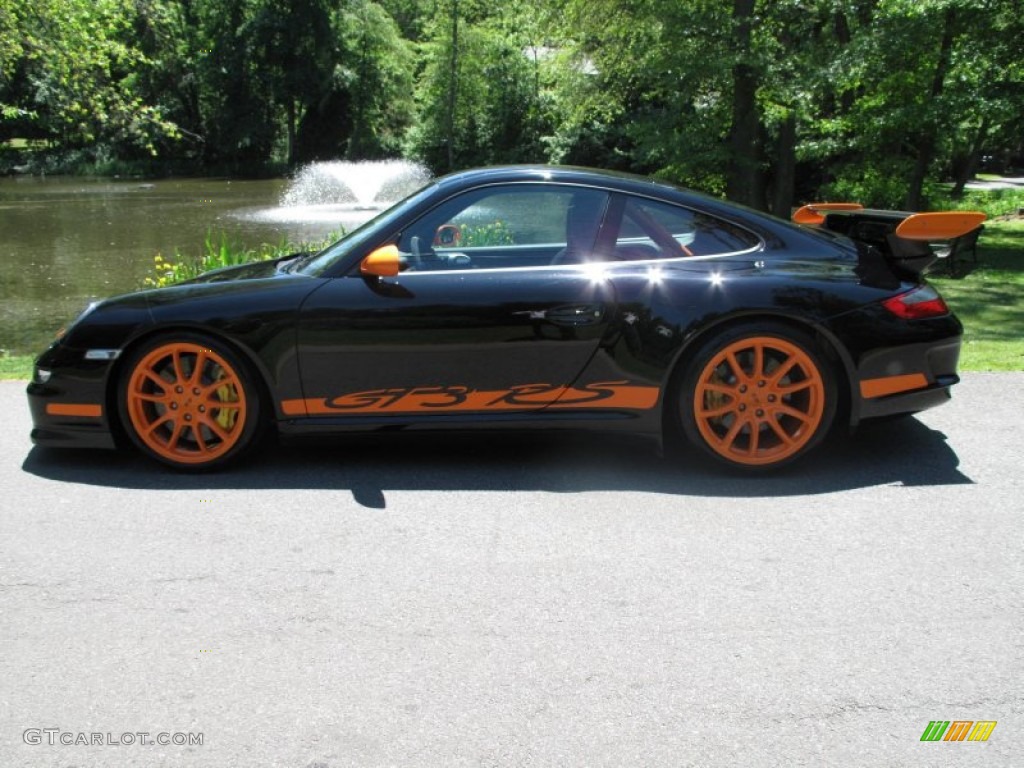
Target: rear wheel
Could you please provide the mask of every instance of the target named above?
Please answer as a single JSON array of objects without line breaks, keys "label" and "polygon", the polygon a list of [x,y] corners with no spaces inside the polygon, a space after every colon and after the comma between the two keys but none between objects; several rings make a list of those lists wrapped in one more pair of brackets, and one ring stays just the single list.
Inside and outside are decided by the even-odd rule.
[{"label": "rear wheel", "polygon": [[812,338],[801,332],[782,325],[767,324],[756,328],[748,326],[731,329],[705,343],[689,363],[678,398],[677,409],[683,431],[689,441],[718,461],[739,469],[756,470],[775,468],[795,460],[816,445],[828,431],[834,417],[837,399],[834,372],[821,356]]},{"label": "rear wheel", "polygon": [[259,432],[261,412],[259,394],[253,378],[244,362],[225,345],[203,336],[184,333],[155,339],[137,350],[129,360],[122,378],[118,399],[123,423],[134,443],[150,456],[166,464],[183,469],[205,469],[217,467],[236,458],[252,446]]}]

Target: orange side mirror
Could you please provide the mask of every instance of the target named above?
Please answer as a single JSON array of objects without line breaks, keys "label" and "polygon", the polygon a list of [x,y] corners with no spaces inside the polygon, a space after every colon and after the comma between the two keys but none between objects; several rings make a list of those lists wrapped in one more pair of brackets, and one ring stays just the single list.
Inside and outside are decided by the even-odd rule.
[{"label": "orange side mirror", "polygon": [[361,261],[360,266],[360,273],[367,276],[388,277],[393,277],[399,274],[402,262],[401,256],[397,246],[392,244],[383,246],[374,250]]}]

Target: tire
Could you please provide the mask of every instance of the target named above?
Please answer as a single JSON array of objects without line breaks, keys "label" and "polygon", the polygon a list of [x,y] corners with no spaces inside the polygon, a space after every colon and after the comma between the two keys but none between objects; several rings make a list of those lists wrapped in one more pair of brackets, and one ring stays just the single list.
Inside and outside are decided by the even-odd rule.
[{"label": "tire", "polygon": [[135,445],[151,458],[178,469],[196,471],[220,467],[238,458],[254,446],[261,431],[262,408],[256,380],[243,360],[223,343],[202,335],[183,332],[152,339],[136,350],[128,359],[119,383],[118,404],[123,426]]},{"label": "tire", "polygon": [[747,471],[763,471],[780,467],[795,461],[815,447],[827,435],[836,413],[837,389],[833,368],[825,361],[811,336],[781,324],[770,323],[731,328],[705,342],[688,362],[674,405],[685,438],[709,457],[732,468]]}]

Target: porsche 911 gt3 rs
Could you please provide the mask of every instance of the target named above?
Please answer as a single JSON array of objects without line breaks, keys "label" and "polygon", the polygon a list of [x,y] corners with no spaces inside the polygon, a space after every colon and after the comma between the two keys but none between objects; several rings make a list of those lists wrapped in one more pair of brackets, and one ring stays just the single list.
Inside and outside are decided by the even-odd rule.
[{"label": "porsche 911 gt3 rs", "polygon": [[937,258],[929,243],[968,225],[913,224],[910,215],[825,204],[801,209],[795,224],[673,186],[632,176],[582,169],[540,166],[484,169],[457,173],[435,181],[321,252],[215,271],[186,283],[107,299],[89,308],[39,357],[28,394],[34,422],[32,441],[45,446],[111,447],[133,445],[156,460],[181,469],[210,469],[239,458],[271,427],[285,438],[359,430],[442,428],[571,428],[683,437],[699,452],[731,467],[752,470],[780,467],[808,453],[832,430],[876,417],[915,412],[947,401],[956,378],[962,326],[921,273]]}]

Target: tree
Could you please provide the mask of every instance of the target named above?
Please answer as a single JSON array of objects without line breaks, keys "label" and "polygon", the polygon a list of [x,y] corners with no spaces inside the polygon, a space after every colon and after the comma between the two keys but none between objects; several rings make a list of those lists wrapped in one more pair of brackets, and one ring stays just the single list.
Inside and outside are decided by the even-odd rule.
[{"label": "tree", "polygon": [[123,154],[153,154],[157,139],[176,135],[176,126],[164,117],[160,109],[143,101],[134,90],[138,74],[152,65],[130,39],[128,0],[4,0],[2,20],[5,41],[0,48],[0,71],[3,75],[3,92],[0,96],[5,119],[15,118],[32,135],[49,137],[67,147],[80,148],[106,146]]},{"label": "tree", "polygon": [[574,0],[564,15],[562,46],[572,52],[563,60],[580,71],[589,73],[578,96],[563,92],[557,105],[573,117],[559,120],[562,131],[594,144],[588,136],[602,136],[603,150],[596,153],[601,164],[649,173],[717,193],[740,188],[739,173],[761,174],[758,109],[756,98],[761,65],[760,53],[749,48],[756,39],[750,14],[753,2],[734,4],[725,0],[695,0],[683,4],[669,0]]},{"label": "tree", "polygon": [[603,166],[659,176],[786,215],[795,201],[827,195],[876,205],[925,207],[930,187],[941,178],[952,178],[959,192],[986,154],[1005,159],[1022,151],[1024,124],[1024,61],[1019,54],[1024,22],[1018,0],[508,0],[499,5],[464,0],[0,0],[0,137],[35,136],[84,157],[137,160],[155,156],[168,167],[205,168],[248,174],[282,161],[292,164],[333,157],[366,158],[406,153],[441,171],[480,164],[543,160]]},{"label": "tree", "polygon": [[342,31],[348,63],[344,79],[351,94],[351,130],[344,156],[354,159],[373,158],[398,154],[405,131],[414,119],[414,101],[413,97],[414,63],[410,45],[402,37],[398,25],[381,5],[367,0],[355,0],[342,11],[336,27]]},{"label": "tree", "polygon": [[539,160],[544,156],[540,140],[540,109],[535,59],[530,58],[530,24],[522,23],[530,6],[515,3],[504,6],[499,14],[465,0],[453,0],[441,4],[428,26],[427,40],[418,47],[424,63],[417,82],[417,120],[409,135],[410,152],[439,172],[483,164]]},{"label": "tree", "polygon": [[299,123],[309,111],[330,95],[334,85],[334,67],[340,56],[340,44],[333,31],[328,0],[261,0],[248,27],[254,58],[253,76],[259,87],[284,114],[287,137],[287,156],[289,164],[308,159],[296,144],[296,135]]}]

